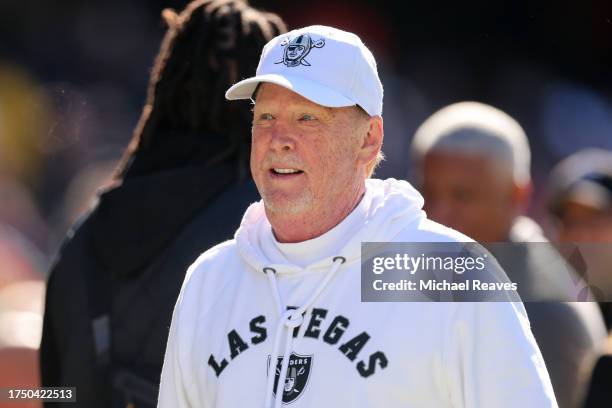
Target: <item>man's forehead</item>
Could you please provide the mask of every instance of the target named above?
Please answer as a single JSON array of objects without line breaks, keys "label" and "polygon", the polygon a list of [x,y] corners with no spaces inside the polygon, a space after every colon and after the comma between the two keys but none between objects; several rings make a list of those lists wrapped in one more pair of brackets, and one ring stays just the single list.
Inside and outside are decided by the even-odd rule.
[{"label": "man's forehead", "polygon": [[427,153],[424,158],[425,172],[435,170],[442,172],[449,178],[457,180],[462,179],[474,184],[483,186],[488,183],[497,184],[504,180],[512,182],[512,169],[511,164],[499,159],[490,157],[480,153],[443,150],[435,150]]},{"label": "man's forehead", "polygon": [[257,87],[253,94],[252,100],[255,106],[266,106],[282,100],[284,104],[288,100],[302,107],[307,107],[321,111],[323,111],[333,116],[341,112],[352,113],[358,111],[367,117],[369,117],[365,111],[356,105],[343,107],[329,107],[318,104],[285,87],[271,83],[261,82]]},{"label": "man's forehead", "polygon": [[332,109],[316,103],[285,87],[271,83],[261,82],[257,87],[253,95],[253,101],[257,106],[257,102],[264,103],[282,98],[283,100],[288,99],[300,103],[322,109]]}]

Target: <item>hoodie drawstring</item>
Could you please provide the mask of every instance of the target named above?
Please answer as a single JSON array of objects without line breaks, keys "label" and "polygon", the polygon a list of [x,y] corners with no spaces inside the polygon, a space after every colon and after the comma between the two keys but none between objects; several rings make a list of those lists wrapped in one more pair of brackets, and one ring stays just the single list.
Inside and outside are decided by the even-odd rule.
[{"label": "hoodie drawstring", "polygon": [[[263,272],[267,275],[274,297],[280,317],[277,324],[273,350],[269,364],[265,403],[264,408],[272,408],[271,405],[273,394],[276,394],[276,398],[274,408],[280,408],[282,402],[282,398],[287,372],[289,362],[289,358],[293,344],[293,330],[298,327],[303,323],[305,311],[312,306],[318,297],[328,284],[342,264],[346,262],[346,258],[339,256],[333,257],[333,265],[316,289],[308,299],[301,307],[294,309],[286,310],[281,297],[276,278],[276,271],[269,267],[263,268]],[[282,360],[278,383],[274,390],[274,381],[276,374],[276,366],[279,355],[280,343],[283,329],[287,329],[286,334],[285,348],[282,356]]]}]

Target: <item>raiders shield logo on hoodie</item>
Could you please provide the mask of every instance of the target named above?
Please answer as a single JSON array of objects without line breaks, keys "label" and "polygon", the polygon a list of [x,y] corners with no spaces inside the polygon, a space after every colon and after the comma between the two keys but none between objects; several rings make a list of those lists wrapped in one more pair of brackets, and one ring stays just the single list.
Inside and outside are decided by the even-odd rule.
[{"label": "raiders shield logo on hoodie", "polygon": [[[293,402],[302,394],[308,382],[309,377],[312,365],[312,356],[303,356],[292,352],[289,359],[286,378],[284,386],[282,387],[283,391],[282,402],[286,404]],[[274,391],[273,395],[276,397],[275,391],[279,380],[283,357],[278,357],[275,370]],[[269,372],[271,356],[268,356],[268,376]]]}]

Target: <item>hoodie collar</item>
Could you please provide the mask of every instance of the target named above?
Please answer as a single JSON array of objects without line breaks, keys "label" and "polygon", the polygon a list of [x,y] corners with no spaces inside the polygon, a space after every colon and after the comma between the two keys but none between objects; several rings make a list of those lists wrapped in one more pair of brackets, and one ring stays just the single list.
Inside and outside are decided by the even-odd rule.
[{"label": "hoodie collar", "polygon": [[[422,210],[423,198],[408,182],[391,179],[386,180],[370,179],[366,180],[366,191],[364,197],[356,209],[336,227],[321,236],[314,239],[291,245],[291,253],[300,252],[302,262],[295,263],[291,261],[292,256],[284,254],[279,247],[276,254],[269,254],[270,250],[262,244],[261,234],[273,234],[265,213],[263,201],[252,204],[247,210],[235,237],[240,255],[250,265],[260,272],[265,267],[272,267],[280,274],[299,272],[305,269],[327,269],[332,265],[334,256],[342,256],[349,262],[360,259],[362,242],[381,242],[390,241],[409,224],[425,216]],[[327,256],[327,252],[307,254],[319,247],[320,241],[338,250],[334,253]]]},{"label": "hoodie collar", "polygon": [[305,268],[310,265],[321,259],[332,258],[340,253],[348,237],[362,226],[367,214],[368,207],[371,200],[367,191],[362,197],[358,205],[338,224],[330,230],[319,236],[299,243],[280,243],[273,234],[272,228],[267,219],[258,225],[258,238],[262,252],[268,259],[275,263],[286,263]]}]

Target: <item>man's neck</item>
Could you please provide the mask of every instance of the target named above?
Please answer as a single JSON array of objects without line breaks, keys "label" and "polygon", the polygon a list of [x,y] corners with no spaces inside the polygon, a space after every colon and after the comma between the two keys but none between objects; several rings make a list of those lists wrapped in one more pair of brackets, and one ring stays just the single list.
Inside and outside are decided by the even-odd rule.
[{"label": "man's neck", "polygon": [[266,209],[266,214],[271,225],[274,234],[278,242],[283,243],[294,243],[306,241],[320,236],[331,230],[346,218],[359,204],[364,195],[365,189],[365,184],[362,184],[350,197],[344,204],[330,203],[326,208],[318,209],[300,214],[280,214],[271,212]]}]

